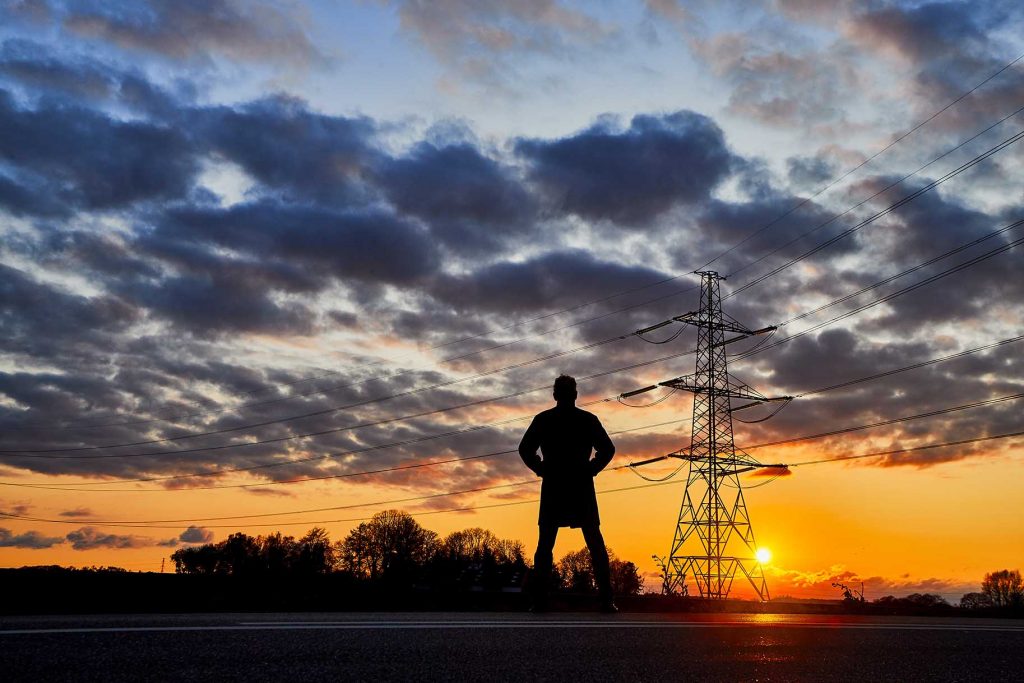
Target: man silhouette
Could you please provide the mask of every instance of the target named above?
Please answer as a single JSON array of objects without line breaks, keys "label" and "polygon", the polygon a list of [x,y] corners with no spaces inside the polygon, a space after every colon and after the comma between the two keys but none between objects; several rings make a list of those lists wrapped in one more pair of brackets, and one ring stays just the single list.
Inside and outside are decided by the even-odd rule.
[{"label": "man silhouette", "polygon": [[[526,466],[542,478],[539,518],[539,536],[532,579],[533,604],[532,611],[541,612],[547,608],[547,592],[553,560],[553,549],[559,527],[581,528],[591,556],[595,579],[598,586],[602,612],[618,612],[612,597],[608,555],[600,529],[600,522],[593,479],[612,459],[616,449],[596,416],[575,406],[577,396],[576,381],[572,376],[562,375],[554,381],[553,394],[556,406],[537,415],[524,435],[519,446],[519,453]],[[543,458],[537,455],[540,448]]]}]

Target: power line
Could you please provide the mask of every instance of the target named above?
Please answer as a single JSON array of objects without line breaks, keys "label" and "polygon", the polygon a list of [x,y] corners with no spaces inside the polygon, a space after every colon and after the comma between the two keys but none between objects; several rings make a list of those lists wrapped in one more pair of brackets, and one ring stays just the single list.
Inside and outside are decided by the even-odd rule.
[{"label": "power line", "polygon": [[[43,482],[0,482],[0,486],[6,486],[50,490],[98,492],[132,492],[136,493],[189,491],[240,488],[257,488],[338,479],[352,478],[464,462],[517,453],[517,448],[489,453],[387,467],[383,468],[288,480],[239,484],[228,484],[190,487],[186,489],[136,489],[78,488],[84,486],[146,482],[155,482],[208,476],[240,471],[231,469],[161,477],[110,480],[102,482],[71,483],[63,485],[47,484]],[[610,436],[688,422],[689,417],[608,432]],[[331,458],[363,452],[368,449],[331,454]],[[406,445],[404,441],[396,443],[384,444],[373,449]],[[520,421],[534,417],[530,415],[516,418],[504,422]],[[438,435],[428,435],[415,441],[423,441],[440,437]],[[241,471],[250,471],[251,468],[240,468]],[[294,462],[273,464],[294,464]]]},{"label": "power line", "polygon": [[[466,382],[555,359],[584,350],[588,350],[629,338],[634,333],[629,333],[554,353],[467,376],[397,393],[296,415],[237,426],[164,438],[104,445],[45,449],[1,449],[0,454],[45,453],[55,453],[76,452],[158,444],[237,432],[277,424],[324,415],[413,395]],[[495,400],[512,397],[538,390],[533,388],[527,392],[519,392],[487,400]],[[327,431],[287,437],[287,439],[302,438],[306,436],[318,436],[332,431]],[[467,403],[457,407],[467,407],[476,403]],[[421,417],[427,413],[422,413],[409,417]]]},{"label": "power line", "polygon": [[[744,446],[742,450],[750,450],[784,444],[806,441],[858,431],[952,413],[973,408],[1001,403],[1024,398],[1024,392],[976,401],[971,403],[934,410],[917,414],[859,425],[846,427],[819,433],[794,437]],[[611,468],[609,470],[629,469],[643,478],[647,479],[635,469],[639,467],[681,457],[682,451],[676,451],[669,454],[654,457],[641,461],[628,463]],[[787,466],[782,464],[761,465],[766,469]],[[682,468],[678,468],[674,473],[665,479],[670,478]]]},{"label": "power line", "polygon": [[816,439],[843,434],[920,419],[942,415],[978,407],[1016,400],[1024,398],[1024,392],[994,398],[981,400],[961,405],[934,410],[922,413],[865,424],[842,428],[814,434],[788,438],[746,446],[744,446],[744,450],[750,450],[784,444]]},{"label": "power line", "polygon": [[844,319],[851,317],[880,304],[885,303],[897,297],[920,288],[989,259],[1024,243],[1024,238],[1020,238],[964,262],[958,264],[918,282],[864,304],[771,344],[739,355],[735,360],[742,360],[748,357],[771,349]]},{"label": "power line", "polygon": [[1024,430],[1002,434],[947,442],[885,451],[821,459],[787,464],[790,468],[794,467],[869,458],[900,454],[960,445],[964,445],[1016,437],[1024,436]]},{"label": "power line", "polygon": [[[153,520],[145,523],[175,523],[233,520],[297,514],[303,514],[424,500],[521,486],[534,482],[535,480],[523,481],[477,488],[371,503],[362,503],[292,511],[191,519]],[[746,446],[747,450],[815,439],[946,414],[963,410],[1024,398],[1024,392],[1001,397],[977,401],[967,404],[940,409],[918,414],[824,432]],[[452,462],[467,460],[473,457],[485,457],[516,452],[514,449],[480,456],[472,456],[447,461]],[[608,470],[634,469],[638,463],[627,463]],[[679,456],[667,455],[658,459],[661,460]],[[405,466],[391,469],[409,469],[415,466]]]},{"label": "power line", "polygon": [[[893,455],[1024,436],[1024,431],[1008,433],[871,453],[837,457],[787,464],[786,467],[793,467]],[[140,521],[74,520],[31,517],[0,512],[0,517],[37,522],[137,528],[179,528],[182,523],[216,520],[221,518],[204,518],[184,519],[171,526],[160,526],[164,521]],[[537,479],[514,483],[425,496],[372,503],[357,506],[383,505],[471,493],[536,483]],[[417,515],[470,511],[489,508],[534,503],[537,499],[522,501],[512,501],[494,504],[418,512]],[[363,518],[253,524],[245,524],[251,527],[281,526],[351,522],[369,519]],[[639,489],[680,483],[669,481],[598,491],[599,494]],[[266,513],[235,518],[256,518],[279,514],[300,514],[296,510],[284,513]],[[219,528],[234,527],[238,525],[204,525],[209,528]],[[346,505],[330,508],[323,508],[315,510],[345,509]],[[612,470],[629,467],[625,465]],[[762,467],[778,467],[770,465]]]},{"label": "power line", "polygon": [[810,195],[776,218],[758,229],[750,233],[739,242],[695,270],[701,271],[763,232],[862,168],[911,135],[972,94],[980,88],[1012,67],[1024,57],[1023,53],[986,78],[898,137],[881,149]]},{"label": "power line", "polygon": [[800,314],[780,323],[781,327],[810,316],[851,299],[910,274],[958,253],[996,237],[1024,224],[1024,219],[1020,219],[1004,227],[990,232],[976,239],[966,243],[915,266],[847,295],[811,310]]},{"label": "power line", "polygon": [[[91,490],[65,487],[109,484],[142,483],[200,478],[299,464],[329,457],[333,458],[411,444],[529,419],[531,415],[526,415],[480,426],[419,437],[415,439],[388,443],[316,457],[237,468],[204,471],[188,474],[141,478],[112,480],[105,482],[74,484],[63,486],[14,482],[0,482],[0,485],[61,490]],[[891,376],[912,370],[964,357],[1024,340],[1024,334],[1014,337],[862,377],[794,394],[797,398],[819,394]],[[227,485],[215,485],[185,489],[154,489],[150,491],[204,490],[222,488],[250,488],[369,475],[495,456],[516,451],[508,450],[494,453],[373,470],[288,481]],[[614,434],[651,428],[688,421],[684,419],[665,422],[612,432]],[[139,489],[95,489],[117,491],[139,492]],[[581,405],[585,407],[608,399],[601,399]]]},{"label": "power line", "polygon": [[[160,451],[144,453],[80,455],[61,455],[62,449],[8,451],[0,451],[5,457],[17,457],[39,459],[97,459],[139,457],[188,453],[247,447],[311,437],[398,422],[484,404],[546,390],[550,390],[550,386],[543,386],[519,391],[499,396],[495,396],[413,414],[381,419],[363,423],[302,434],[239,443],[170,451]],[[578,381],[585,381],[651,365],[692,354],[693,349],[609,370],[603,371],[579,378]],[[585,404],[588,405],[616,400],[612,397]],[[71,451],[91,450],[95,447],[67,449]],[[320,459],[322,455],[311,459]]]},{"label": "power line", "polygon": [[[939,116],[1012,67],[1023,58],[1021,54],[938,110],[877,152],[764,225],[697,269],[701,270],[738,248],[755,236],[771,227],[829,189],[848,177]],[[691,274],[687,273],[665,278],[563,309],[514,322],[496,329],[428,347],[427,352],[474,339],[489,336],[495,332],[513,328],[526,324],[566,313],[673,281]],[[315,394],[324,393],[353,385],[348,385],[256,403],[244,404],[177,416],[156,418],[127,422],[73,426],[74,429],[86,429],[143,424],[183,419],[200,415],[231,411],[246,407],[260,406]],[[609,313],[579,321],[572,324],[527,336],[513,341],[438,361],[442,363],[464,358],[507,346],[527,339],[576,326],[636,307],[632,306]],[[278,383],[287,386],[339,374],[344,371],[330,371],[317,376]],[[696,289],[691,287],[639,304],[640,306]],[[770,255],[773,251],[741,269],[742,270]],[[377,365],[386,361],[375,361],[365,365]],[[14,430],[31,428],[27,426],[17,426]],[[985,131],[1006,120],[1008,116]],[[258,392],[249,392],[241,395],[252,395]],[[922,170],[937,159],[914,172]],[[365,381],[381,378],[377,377]]]},{"label": "power line", "polygon": [[[389,423],[469,407],[473,405],[516,396],[531,392],[543,390],[545,386],[496,397],[472,401],[451,407],[408,416],[399,417],[367,423],[332,429],[267,439],[262,439],[240,443],[231,443],[183,450],[134,454],[108,454],[92,456],[55,456],[50,454],[94,449],[47,450],[40,452],[31,451],[9,452],[1,452],[13,457],[28,458],[77,459],[122,458],[180,454],[222,450],[245,446],[277,442],[344,431],[357,428]],[[849,317],[875,305],[885,302],[941,279],[948,275],[983,261],[1020,244],[1023,240],[1018,240],[985,253],[966,262],[958,264],[936,274],[925,280],[879,298],[849,311],[845,312],[826,321],[801,332],[766,346],[760,344],[734,358],[742,359],[800,337]],[[914,266],[882,282],[890,282],[899,276],[920,268],[922,266]],[[1004,231],[1019,224],[1024,221],[1017,221],[1009,226],[996,231],[992,234]],[[965,248],[990,237],[991,235],[984,238],[968,244]],[[849,299],[849,295],[836,300],[837,302]],[[591,379],[606,373],[602,373],[583,379]],[[676,357],[683,354],[676,354],[662,359]],[[873,289],[879,284],[868,287],[864,290]],[[827,308],[831,303],[817,308],[820,309]],[[610,372],[622,372],[622,368]],[[954,253],[962,248],[958,248],[949,253]],[[935,258],[925,264],[935,262]],[[656,358],[653,362],[661,361]],[[599,344],[604,342],[594,342]]]},{"label": "power line", "polygon": [[[227,412],[250,407],[259,407],[320,394],[325,394],[375,381],[395,378],[425,370],[414,368],[371,377],[354,382],[269,400],[183,414],[177,416],[92,425],[87,428],[130,426],[171,421],[205,415]],[[695,287],[689,287],[617,309],[573,323],[527,335],[520,338],[467,353],[440,359],[435,362],[442,364],[463,360],[482,353],[507,347],[527,340],[561,331],[675,297],[695,289]],[[573,354],[613,342],[622,340],[638,333],[634,332],[529,360],[522,363],[500,368],[457,380],[420,388],[415,391],[426,391],[456,383],[468,381],[492,374],[499,374],[509,370]],[[240,429],[311,417],[316,413],[289,417],[278,420],[241,426]],[[390,399],[394,396],[387,396],[380,399],[375,399],[370,403]],[[21,426],[7,431],[23,430],[28,427]],[[206,432],[193,435],[202,436],[218,432]],[[342,406],[329,410],[342,410],[350,406]],[[189,437],[184,436],[166,440],[178,440]],[[116,446],[111,445],[92,448],[112,448]],[[140,443],[118,445],[140,445]]]},{"label": "power line", "polygon": [[843,382],[796,394],[793,396],[797,398],[822,393],[885,377],[958,358],[1024,340],[1024,335],[1018,336],[940,357],[931,359],[864,377]]},{"label": "power line", "polygon": [[[142,523],[120,523],[110,524],[99,522],[89,522],[81,520],[53,519],[30,517],[0,512],[0,517],[37,522],[45,522],[65,524],[79,524],[88,523],[97,526],[131,528],[159,528],[179,529],[180,525],[159,526]],[[537,503],[539,499],[534,499],[468,506],[436,510],[418,511],[414,515],[421,516],[459,512],[464,512]],[[259,523],[255,524],[245,524],[248,527],[296,526],[368,521],[371,517],[309,521]],[[678,484],[673,481],[646,484],[595,491],[599,495]],[[204,528],[230,528],[239,526],[234,524],[220,525],[207,525],[203,524]],[[526,483],[536,483],[532,481]]]},{"label": "power line", "polygon": [[[862,228],[895,211],[901,207],[994,155],[1024,138],[1024,129],[1011,136],[948,173],[905,196],[891,205],[781,265],[757,277],[726,295],[723,299],[730,298],[752,287],[858,231]],[[867,202],[906,180],[920,171],[980,136],[1014,115],[1024,111],[1022,107],[1009,116],[978,134],[944,153],[918,169],[889,185],[851,208],[774,249],[734,272],[731,276],[746,269],[812,233],[824,227]]]},{"label": "power line", "polygon": [[[272,443],[327,434],[414,418],[513,397],[542,390],[538,388],[498,397],[463,403],[457,406],[410,415],[298,435],[251,441],[240,444],[229,444],[193,449],[132,454],[109,454],[85,456],[58,456],[49,454],[154,444],[232,432],[288,420],[272,420],[247,427],[236,427],[170,438],[103,446],[43,449],[0,450],[1,453],[17,457],[50,457],[54,459],[92,459],[116,457],[140,457],[162,454],[194,452]],[[900,290],[889,294],[769,345],[757,347],[737,357],[739,360],[775,347],[843,319],[850,317],[870,308],[993,257],[1024,242],[1022,238],[1003,245]],[[505,368],[487,371],[465,378],[458,379],[375,399],[369,399],[346,406],[320,410],[290,419],[319,415],[421,392],[504,371],[509,367],[519,367],[540,362],[541,359],[532,359]],[[1020,220],[990,234],[859,291],[859,293],[875,288],[944,258],[1024,223]],[[584,345],[591,348],[626,339],[637,332]],[[822,310],[857,295],[854,293],[814,310]],[[571,353],[574,349],[542,357],[548,359]],[[791,322],[805,316],[801,314],[787,321]],[[1024,136],[1023,130],[1018,136]]]}]

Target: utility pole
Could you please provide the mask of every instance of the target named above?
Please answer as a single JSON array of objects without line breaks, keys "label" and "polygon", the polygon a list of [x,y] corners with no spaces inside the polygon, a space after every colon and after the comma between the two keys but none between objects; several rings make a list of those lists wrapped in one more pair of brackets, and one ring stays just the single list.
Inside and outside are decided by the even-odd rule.
[{"label": "utility pole", "polygon": [[[761,463],[735,446],[732,418],[734,412],[772,401],[789,401],[791,397],[768,398],[743,383],[731,380],[728,372],[726,346],[736,341],[775,330],[774,326],[751,330],[722,312],[719,282],[724,279],[715,272],[701,272],[701,297],[699,310],[674,319],[699,329],[695,373],[659,383],[664,386],[694,393],[691,445],[672,456],[690,461],[687,483],[668,560],[666,583],[683,591],[689,578],[694,579],[701,597],[713,599],[727,598],[738,570],[747,578],[762,602],[770,598],[762,567],[756,556],[756,543],[739,475],[762,467]],[[733,407],[732,400],[744,401]]]}]

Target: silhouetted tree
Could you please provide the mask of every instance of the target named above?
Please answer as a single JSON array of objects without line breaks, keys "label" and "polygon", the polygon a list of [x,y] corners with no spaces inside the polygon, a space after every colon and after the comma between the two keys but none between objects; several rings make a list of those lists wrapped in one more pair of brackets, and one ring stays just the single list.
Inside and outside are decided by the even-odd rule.
[{"label": "silhouetted tree", "polygon": [[335,549],[332,545],[327,531],[319,527],[314,527],[296,543],[294,552],[293,569],[301,573],[310,574],[324,574],[333,570],[336,563],[336,556]]},{"label": "silhouetted tree", "polygon": [[963,609],[972,610],[983,609],[992,607],[991,601],[984,593],[976,592],[971,592],[963,595],[960,600],[959,606]]},{"label": "silhouetted tree", "polygon": [[948,607],[949,603],[943,598],[936,594],[922,593],[914,593],[903,598],[912,605],[927,608],[944,607]]},{"label": "silhouetted tree", "polygon": [[223,543],[220,561],[218,565],[218,572],[223,567],[225,573],[238,576],[247,576],[261,573],[265,565],[263,561],[261,545],[259,539],[239,532],[230,535]]},{"label": "silhouetted tree", "polygon": [[[591,558],[588,548],[570,552],[561,558],[556,565],[553,578],[556,585],[574,592],[592,592],[596,589]],[[638,595],[643,585],[637,566],[632,562],[615,559],[613,551],[609,548],[610,564],[610,575],[613,591],[616,595]]]},{"label": "silhouetted tree", "polygon": [[[218,545],[210,544],[200,546],[181,548],[177,550],[171,555],[171,559],[175,566],[175,573],[212,575],[218,572],[221,555]],[[225,568],[221,573],[227,573]]]},{"label": "silhouetted tree", "polygon": [[1019,607],[1024,606],[1024,583],[1019,570],[1004,570],[998,571],[986,574],[982,583],[982,592],[988,599],[993,607],[1000,608]]},{"label": "silhouetted tree", "polygon": [[614,559],[610,561],[610,575],[613,591],[616,595],[636,595],[640,594],[642,587],[642,580],[638,568],[633,562]]},{"label": "silhouetted tree", "polygon": [[296,552],[296,544],[293,536],[283,536],[279,531],[261,538],[261,553],[265,570],[272,575],[282,575],[288,573],[292,570],[294,556]]},{"label": "silhouetted tree", "polygon": [[525,550],[522,542],[515,540],[498,538],[492,531],[477,527],[451,532],[440,544],[440,552],[447,558],[454,561],[482,561],[486,558],[491,558],[497,564],[503,564],[525,562]]},{"label": "silhouetted tree", "polygon": [[569,552],[558,561],[556,567],[557,576],[560,580],[561,586],[571,591],[578,592],[593,592],[595,588],[591,558],[588,548]]},{"label": "silhouetted tree", "polygon": [[420,526],[410,514],[396,510],[388,510],[375,514],[369,522],[362,523],[350,532],[339,549],[341,567],[356,577],[394,581],[402,581],[411,578],[438,552],[440,545],[437,534]]}]

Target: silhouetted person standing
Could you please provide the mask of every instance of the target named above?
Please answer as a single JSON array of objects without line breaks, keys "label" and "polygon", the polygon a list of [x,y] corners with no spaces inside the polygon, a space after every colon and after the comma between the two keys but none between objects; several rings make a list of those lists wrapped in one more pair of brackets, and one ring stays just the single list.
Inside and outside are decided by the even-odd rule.
[{"label": "silhouetted person standing", "polygon": [[[547,593],[553,559],[552,553],[559,527],[581,528],[590,553],[596,582],[598,586],[602,611],[616,612],[611,589],[608,555],[600,529],[600,522],[593,479],[612,459],[616,449],[596,416],[575,406],[577,392],[575,378],[562,374],[554,381],[553,396],[558,405],[537,415],[526,432],[519,446],[519,453],[525,464],[542,479],[539,519],[539,539],[534,561],[534,572],[532,577],[533,611],[545,611],[547,604]],[[537,456],[538,447],[544,458]]]}]

